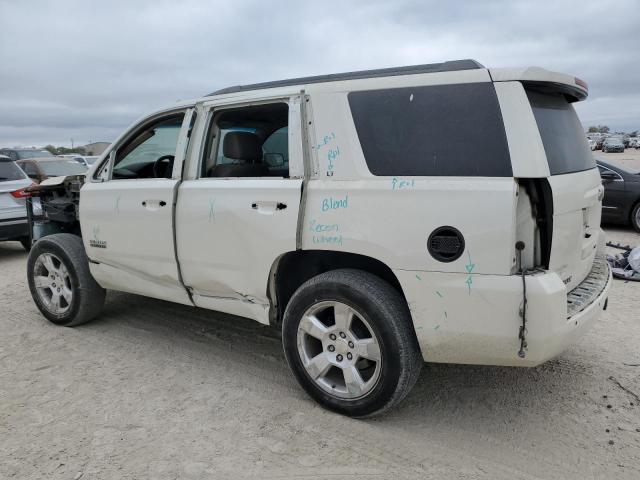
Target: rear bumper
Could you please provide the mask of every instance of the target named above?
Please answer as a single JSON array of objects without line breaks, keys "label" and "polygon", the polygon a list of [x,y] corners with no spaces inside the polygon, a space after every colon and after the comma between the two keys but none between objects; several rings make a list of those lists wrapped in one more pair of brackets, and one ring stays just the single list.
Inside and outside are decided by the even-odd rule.
[{"label": "rear bumper", "polygon": [[[515,276],[447,274],[448,273],[395,271],[409,302],[415,329],[425,361],[434,362],[521,366],[535,366],[556,356],[588,331],[605,307],[611,283],[611,274],[606,264],[593,265],[601,270],[592,273],[568,295],[564,284],[558,275],[552,272],[539,272],[526,276],[527,296],[527,347],[525,359],[517,356],[520,345],[518,334],[522,320],[520,313],[523,301],[522,277]],[[581,291],[582,301],[579,307],[572,306],[572,293],[587,287],[589,292]]]},{"label": "rear bumper", "polygon": [[22,237],[29,236],[28,223],[26,218],[19,218],[17,219],[6,219],[0,220],[0,241],[10,240],[14,240],[18,239]]}]

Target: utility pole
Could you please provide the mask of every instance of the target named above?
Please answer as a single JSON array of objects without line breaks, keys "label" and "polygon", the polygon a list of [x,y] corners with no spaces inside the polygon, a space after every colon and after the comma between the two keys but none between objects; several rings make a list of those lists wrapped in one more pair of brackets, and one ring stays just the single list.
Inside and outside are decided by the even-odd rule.
[{"label": "utility pole", "polygon": [[74,147],[73,138],[71,138],[71,147],[73,150]]}]

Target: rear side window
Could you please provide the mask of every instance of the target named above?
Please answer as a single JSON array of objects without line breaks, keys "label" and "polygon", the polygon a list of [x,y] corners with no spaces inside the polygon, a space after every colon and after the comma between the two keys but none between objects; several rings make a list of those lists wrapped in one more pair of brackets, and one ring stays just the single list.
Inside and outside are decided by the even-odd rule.
[{"label": "rear side window", "polygon": [[374,175],[385,176],[405,175],[410,176],[464,176],[507,177],[512,176],[510,158],[501,114],[493,83],[473,83],[403,88],[349,93],[348,98],[360,143],[369,169]]},{"label": "rear side window", "polygon": [[24,172],[12,161],[4,161],[0,159],[0,182],[7,181],[23,180],[27,177]]},{"label": "rear side window", "polygon": [[565,174],[587,170],[596,167],[594,158],[586,140],[582,126],[573,107],[562,94],[544,93],[528,89],[527,93],[544,147],[551,175]]}]

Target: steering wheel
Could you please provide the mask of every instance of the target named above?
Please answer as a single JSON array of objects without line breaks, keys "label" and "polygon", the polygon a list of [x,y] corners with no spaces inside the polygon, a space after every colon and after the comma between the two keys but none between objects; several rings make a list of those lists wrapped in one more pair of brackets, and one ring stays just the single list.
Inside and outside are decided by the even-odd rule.
[{"label": "steering wheel", "polygon": [[[160,157],[154,162],[152,170],[154,178],[171,178],[167,176],[167,171],[173,164],[175,157],[174,155],[165,155]],[[167,162],[167,165],[165,166],[163,171],[161,171],[161,167],[164,162]]]}]

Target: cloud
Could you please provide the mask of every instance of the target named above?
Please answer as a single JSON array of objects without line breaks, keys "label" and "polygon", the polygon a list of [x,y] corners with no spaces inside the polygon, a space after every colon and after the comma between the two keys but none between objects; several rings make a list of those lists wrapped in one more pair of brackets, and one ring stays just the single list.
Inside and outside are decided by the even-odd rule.
[{"label": "cloud", "polygon": [[490,67],[537,65],[583,77],[590,85],[590,99],[577,107],[584,124],[606,123],[615,129],[640,129],[640,65],[636,59],[640,44],[635,1],[611,2],[565,1],[543,2],[497,1],[438,2],[434,1],[346,1],[300,2],[237,0],[233,2],[144,0],[103,2],[70,0],[20,2],[0,0],[0,18],[6,19],[0,33],[0,145],[36,145],[111,140],[139,116],[180,99],[197,97],[224,86],[299,76],[442,61],[459,58],[473,58]]}]

